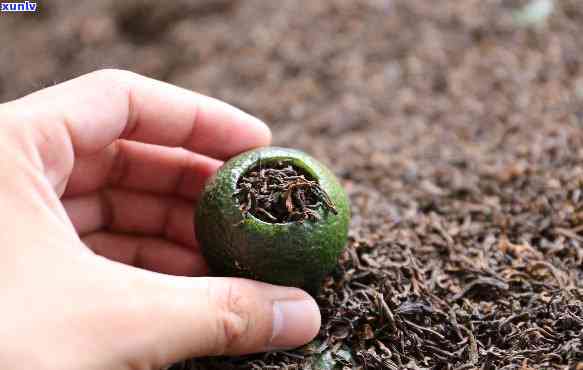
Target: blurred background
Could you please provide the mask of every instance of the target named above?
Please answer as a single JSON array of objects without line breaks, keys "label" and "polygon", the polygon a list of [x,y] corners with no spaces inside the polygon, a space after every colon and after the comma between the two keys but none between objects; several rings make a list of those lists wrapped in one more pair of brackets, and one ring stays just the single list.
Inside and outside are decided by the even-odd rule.
[{"label": "blurred background", "polygon": [[[377,247],[395,246],[396,240],[430,270],[448,273],[454,285],[430,287],[433,292],[445,296],[459,293],[465,277],[448,272],[452,265],[499,272],[515,264],[499,254],[495,242],[502,232],[514,242],[529,243],[573,285],[579,286],[583,256],[578,233],[564,234],[582,222],[581,186],[583,179],[583,3],[579,0],[258,0],[96,1],[56,0],[39,2],[39,10],[34,14],[0,13],[0,103],[99,68],[127,69],[225,100],[266,121],[273,130],[275,144],[303,149],[330,165],[341,178],[353,201],[354,219],[350,243],[360,256]],[[440,237],[424,226],[429,219],[451,234],[468,259],[463,262],[433,246]],[[330,317],[343,314],[332,309],[322,311]]]},{"label": "blurred background", "polygon": [[[505,161],[510,152],[525,151],[519,144],[531,145],[549,132],[532,130],[545,124],[563,124],[566,129],[580,126],[583,109],[578,103],[583,96],[583,6],[579,0],[439,0],[368,0],[270,1],[260,0],[96,1],[55,0],[40,2],[36,14],[0,13],[0,101],[6,101],[35,90],[99,68],[124,68],[223,99],[265,120],[275,130],[275,143],[304,148],[334,164],[338,171],[358,179],[359,183],[390,182],[389,188],[407,184],[389,181],[392,176],[399,181],[428,175],[436,169],[423,168],[423,158],[470,158],[473,154],[486,153],[491,162]],[[386,167],[382,178],[369,179],[370,171],[358,172],[367,166]],[[493,151],[498,144],[506,147],[505,151]]]},{"label": "blurred background", "polygon": [[265,120],[273,128],[275,144],[304,149],[331,165],[353,192],[353,198],[362,195],[373,206],[366,209],[393,220],[415,213],[420,203],[451,193],[476,193],[474,201],[481,203],[490,186],[486,180],[493,177],[497,187],[520,175],[538,175],[533,186],[561,186],[563,168],[556,163],[579,160],[581,151],[579,135],[583,120],[583,5],[580,0],[362,0],[274,1],[258,0],[96,1],[55,0],[39,2],[37,13],[0,13],[0,101],[5,101],[99,68],[120,68],[127,69],[225,100]]}]

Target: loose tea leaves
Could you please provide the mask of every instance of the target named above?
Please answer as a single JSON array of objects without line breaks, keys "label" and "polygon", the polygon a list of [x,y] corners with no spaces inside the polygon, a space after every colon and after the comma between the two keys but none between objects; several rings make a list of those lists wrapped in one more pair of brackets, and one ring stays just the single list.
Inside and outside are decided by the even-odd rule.
[{"label": "loose tea leaves", "polygon": [[316,221],[320,219],[319,209],[323,209],[327,212],[337,213],[335,206],[327,194],[321,187],[318,182],[303,170],[284,161],[280,161],[272,164],[259,165],[246,172],[238,181],[235,196],[239,200],[241,210],[244,216],[251,214],[263,221],[271,223],[303,222],[307,220]]}]

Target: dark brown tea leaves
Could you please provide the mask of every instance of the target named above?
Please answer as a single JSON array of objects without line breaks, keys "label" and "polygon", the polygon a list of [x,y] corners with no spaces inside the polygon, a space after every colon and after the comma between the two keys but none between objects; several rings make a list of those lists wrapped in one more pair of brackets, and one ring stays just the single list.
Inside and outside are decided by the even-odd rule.
[{"label": "dark brown tea leaves", "polygon": [[274,163],[259,165],[249,170],[239,179],[235,196],[240,204],[240,208],[244,216],[250,214],[263,221],[273,223],[303,222],[307,220],[314,221],[320,220],[319,208],[337,214],[335,206],[327,194],[321,187],[318,182],[303,170],[284,161]]}]

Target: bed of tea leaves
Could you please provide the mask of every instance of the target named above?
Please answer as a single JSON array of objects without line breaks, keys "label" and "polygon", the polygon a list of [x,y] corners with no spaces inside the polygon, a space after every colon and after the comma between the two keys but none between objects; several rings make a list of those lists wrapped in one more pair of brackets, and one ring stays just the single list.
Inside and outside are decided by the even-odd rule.
[{"label": "bed of tea leaves", "polygon": [[323,325],[316,341],[298,350],[236,358],[195,360],[176,365],[171,369],[319,369],[342,368],[375,369],[490,369],[575,368],[583,359],[583,268],[583,37],[583,7],[579,0],[442,0],[379,0],[281,1],[183,0],[161,4],[155,1],[93,2],[57,1],[42,5],[38,18],[17,19],[2,17],[0,28],[20,31],[20,43],[9,42],[10,32],[0,32],[1,54],[11,58],[0,58],[0,95],[4,100],[67,77],[100,67],[122,66],[227,100],[264,119],[273,127],[275,144],[303,149],[332,166],[351,196],[354,215],[349,245],[318,299],[323,313]]}]

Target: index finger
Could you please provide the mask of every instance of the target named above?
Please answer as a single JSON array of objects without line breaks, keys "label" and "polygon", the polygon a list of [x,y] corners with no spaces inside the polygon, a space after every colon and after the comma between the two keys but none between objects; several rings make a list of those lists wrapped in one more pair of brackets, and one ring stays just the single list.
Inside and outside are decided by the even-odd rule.
[{"label": "index finger", "polygon": [[[34,122],[33,132],[40,129],[39,145],[44,145],[41,155],[62,156],[72,148],[76,155],[93,154],[120,138],[167,146],[178,146],[219,159],[225,159],[248,149],[270,144],[271,134],[267,126],[260,120],[226,103],[176,86],[123,70],[100,70],[36,92],[18,100],[28,120]],[[70,138],[70,144],[55,136],[66,132]],[[48,159],[44,164],[56,162]]]}]

